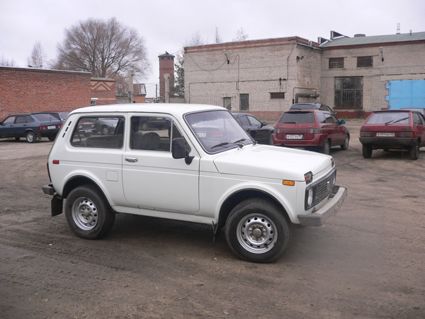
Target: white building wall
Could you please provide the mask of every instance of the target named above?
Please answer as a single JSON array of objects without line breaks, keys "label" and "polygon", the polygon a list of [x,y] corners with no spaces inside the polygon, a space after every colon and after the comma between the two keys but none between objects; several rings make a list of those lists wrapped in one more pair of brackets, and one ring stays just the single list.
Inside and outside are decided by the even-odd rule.
[{"label": "white building wall", "polygon": [[[323,103],[334,106],[334,93],[335,77],[363,76],[363,110],[367,112],[388,108],[388,103],[385,98],[388,94],[386,87],[387,81],[392,80],[400,80],[425,79],[425,43],[419,43],[417,44],[400,44],[388,46],[379,46],[363,47],[346,49],[330,48],[324,50],[321,64],[322,68],[321,75],[321,99]],[[367,68],[357,68],[357,56],[373,56],[373,67]],[[344,69],[329,69],[329,57],[344,57]]]}]

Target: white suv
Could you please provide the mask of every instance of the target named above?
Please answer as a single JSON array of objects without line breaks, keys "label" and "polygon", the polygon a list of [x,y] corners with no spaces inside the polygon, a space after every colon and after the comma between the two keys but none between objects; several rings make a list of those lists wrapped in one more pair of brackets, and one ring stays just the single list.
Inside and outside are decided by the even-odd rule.
[{"label": "white suv", "polygon": [[[74,233],[83,238],[93,239],[103,237],[112,228],[115,213],[125,213],[202,223],[211,225],[214,233],[223,227],[228,244],[234,253],[242,259],[259,262],[269,262],[277,259],[284,251],[289,241],[291,224],[318,226],[341,206],[346,194],[346,188],[335,185],[336,171],[332,156],[274,146],[256,144],[240,126],[229,112],[221,107],[203,105],[165,104],[130,104],[88,107],[75,110],[70,114],[57,137],[48,158],[48,168],[51,184],[43,187],[43,192],[52,196],[52,216],[60,214],[64,208],[67,220]],[[98,130],[99,123],[108,123],[108,130]]]}]

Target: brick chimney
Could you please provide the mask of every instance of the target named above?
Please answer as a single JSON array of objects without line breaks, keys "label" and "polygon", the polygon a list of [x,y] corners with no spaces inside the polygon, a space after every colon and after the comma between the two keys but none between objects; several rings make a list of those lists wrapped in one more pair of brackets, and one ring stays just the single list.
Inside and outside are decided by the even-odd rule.
[{"label": "brick chimney", "polygon": [[[174,55],[170,54],[166,51],[164,54],[158,56],[159,60],[159,83],[160,87],[159,92],[160,102],[169,102],[169,96],[174,87]],[[168,80],[168,84],[166,84],[167,78]]]}]

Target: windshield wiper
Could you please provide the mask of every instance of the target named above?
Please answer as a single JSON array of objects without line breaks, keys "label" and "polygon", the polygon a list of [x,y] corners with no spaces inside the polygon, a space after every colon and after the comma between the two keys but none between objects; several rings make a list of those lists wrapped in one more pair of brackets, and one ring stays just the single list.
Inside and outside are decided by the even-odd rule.
[{"label": "windshield wiper", "polygon": [[236,144],[241,148],[245,145],[240,142],[242,142],[247,140],[246,138],[242,138],[236,141],[232,142],[232,144]]},{"label": "windshield wiper", "polygon": [[409,117],[404,117],[406,118],[402,118],[397,120],[392,120],[385,123],[385,125],[387,125],[397,123],[403,121],[407,119],[409,119]]},{"label": "windshield wiper", "polygon": [[211,147],[211,149],[212,149],[223,146],[230,144],[229,142],[224,142],[220,143]]}]

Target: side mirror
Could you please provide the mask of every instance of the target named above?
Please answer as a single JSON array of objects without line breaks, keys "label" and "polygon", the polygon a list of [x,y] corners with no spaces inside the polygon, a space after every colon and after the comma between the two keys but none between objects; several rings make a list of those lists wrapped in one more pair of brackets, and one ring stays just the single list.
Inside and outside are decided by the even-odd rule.
[{"label": "side mirror", "polygon": [[180,159],[184,158],[185,159],[185,163],[189,165],[192,161],[194,157],[193,156],[189,156],[189,151],[186,146],[186,142],[184,138],[182,137],[177,137],[179,138],[174,138],[172,141],[172,157],[175,159]]},{"label": "side mirror", "polygon": [[338,119],[337,122],[338,125],[342,125],[346,124],[346,121],[343,119]]}]

